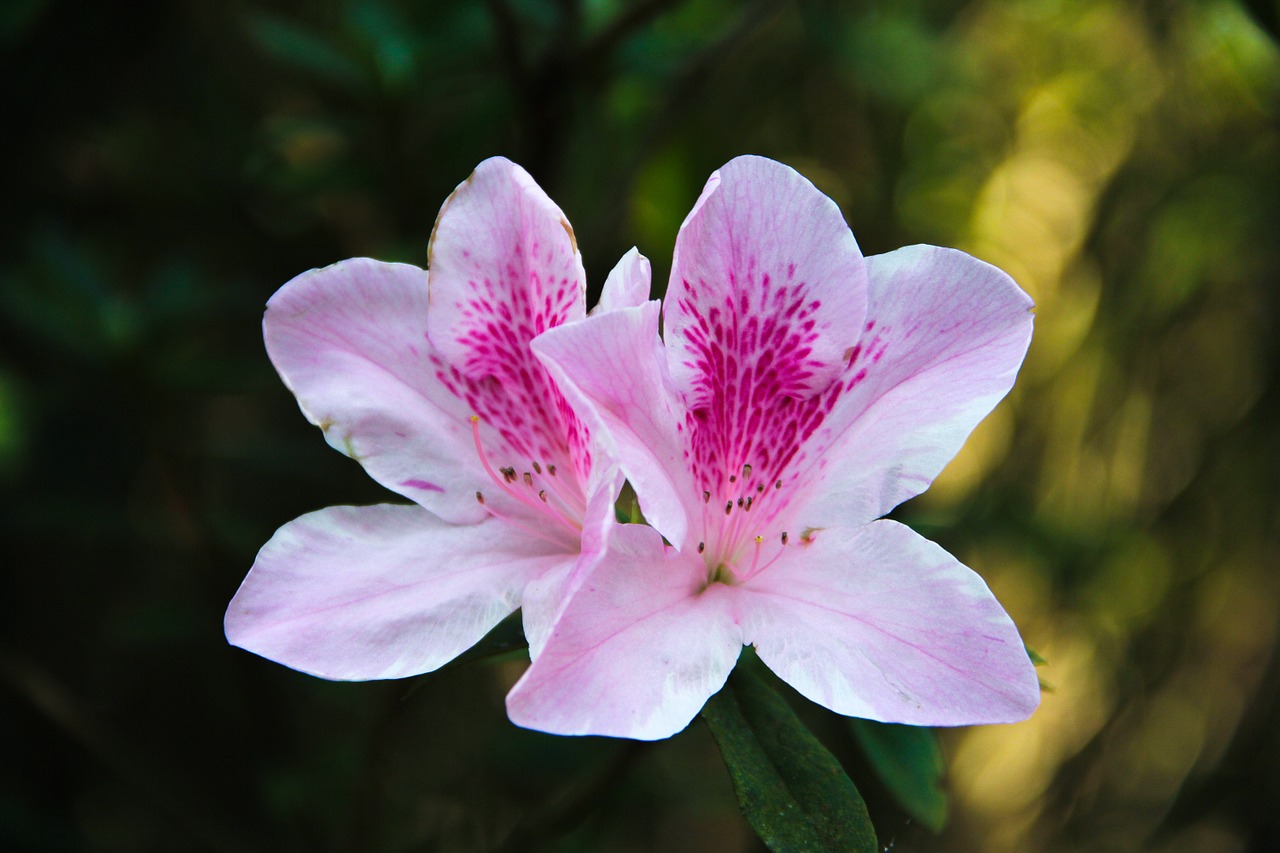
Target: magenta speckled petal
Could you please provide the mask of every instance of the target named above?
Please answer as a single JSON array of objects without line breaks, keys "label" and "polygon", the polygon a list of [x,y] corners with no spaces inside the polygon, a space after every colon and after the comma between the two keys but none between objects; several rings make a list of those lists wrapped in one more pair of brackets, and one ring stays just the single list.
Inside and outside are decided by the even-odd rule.
[{"label": "magenta speckled petal", "polygon": [[747,400],[751,395],[807,397],[825,387],[843,366],[845,350],[857,340],[866,308],[867,279],[862,255],[837,206],[792,168],[762,157],[737,157],[713,174],[678,234],[668,290],[665,320],[672,374],[691,395],[692,409],[735,403],[730,384]]},{"label": "magenta speckled petal", "polygon": [[861,523],[884,515],[899,503],[924,491],[960,448],[971,431],[1010,390],[1027,349],[1033,327],[1032,301],[1005,273],[960,251],[928,246],[915,246],[868,258],[871,283],[868,317],[863,336],[853,350],[830,410],[802,452],[805,457],[797,467],[794,506],[804,524],[818,527]]},{"label": "magenta speckled petal", "polygon": [[448,367],[445,381],[458,390],[485,424],[500,434],[513,457],[502,462],[518,467],[533,461],[561,465],[572,460],[584,476],[590,465],[583,433],[527,344],[544,330],[585,317],[585,277],[573,232],[561,211],[522,168],[501,157],[483,161],[444,204],[432,236],[428,263],[430,310],[427,320],[430,339]]},{"label": "magenta speckled petal", "polygon": [[811,700],[841,714],[906,724],[943,726],[1011,722],[1027,718],[1040,702],[1038,679],[1014,625],[981,579],[941,548],[896,522],[882,520],[850,530],[822,530],[808,543],[792,542],[770,570],[743,584],[739,605],[745,641],[754,644],[762,660],[789,684]]},{"label": "magenta speckled petal", "polygon": [[308,514],[282,527],[264,547],[228,608],[225,623],[227,638],[232,644],[304,672],[335,680],[363,680],[404,677],[434,670],[474,644],[518,606],[525,584],[535,577],[567,571],[577,557],[554,545],[534,540],[493,519],[474,525],[452,525],[415,506],[380,505],[367,507],[333,507]]},{"label": "magenta speckled petal", "polygon": [[745,508],[750,499],[758,515],[775,513],[782,503],[770,490],[799,460],[803,443],[833,404],[827,388],[840,375],[849,350],[861,335],[866,306],[867,273],[858,246],[835,204],[791,168],[756,156],[735,159],[714,175],[680,231],[664,313],[670,371],[688,407],[682,428],[689,437],[695,494],[719,510]]},{"label": "magenta speckled petal", "polygon": [[718,587],[697,595],[702,579],[702,562],[665,547],[656,531],[640,525],[621,525],[606,558],[572,600],[538,657],[507,697],[508,715],[517,725],[557,734],[614,736],[650,740],[668,737],[685,728],[710,696],[724,684],[741,650],[742,636],[729,610],[728,588]]},{"label": "magenta speckled petal", "polygon": [[[940,549],[897,523],[873,520],[929,484],[975,425],[1011,387],[1031,333],[1030,300],[1004,274],[959,252],[919,246],[864,261],[833,204],[788,168],[756,158],[739,158],[714,175],[681,231],[665,308],[665,347],[657,340],[658,316],[652,303],[590,318],[546,332],[533,345],[606,456],[618,462],[636,491],[646,518],[673,546],[664,549],[615,543],[562,614],[536,663],[509,697],[509,713],[519,724],[563,733],[658,737],[677,731],[722,680],[734,638],[756,645],[763,660],[802,693],[840,713],[913,724],[954,725],[1013,721],[1027,717],[1039,702],[1038,682],[1013,624],[978,576]],[[667,665],[697,673],[670,696],[654,686]]]},{"label": "magenta speckled petal", "polygon": [[[263,325],[269,355],[308,417],[325,431],[328,442],[359,461],[375,479],[431,511],[410,507],[333,508],[303,517],[281,529],[262,552],[227,614],[228,638],[235,644],[307,672],[338,679],[390,678],[430,670],[469,646],[511,609],[523,605],[526,631],[535,655],[575,587],[590,574],[604,548],[623,475],[609,459],[593,465],[590,438],[530,349],[530,341],[548,327],[583,320],[583,274],[573,235],[562,214],[521,168],[497,157],[484,162],[444,205],[432,236],[430,271],[358,258],[298,276],[271,298]],[[620,301],[647,279],[647,261],[630,257],[614,290]]]}]

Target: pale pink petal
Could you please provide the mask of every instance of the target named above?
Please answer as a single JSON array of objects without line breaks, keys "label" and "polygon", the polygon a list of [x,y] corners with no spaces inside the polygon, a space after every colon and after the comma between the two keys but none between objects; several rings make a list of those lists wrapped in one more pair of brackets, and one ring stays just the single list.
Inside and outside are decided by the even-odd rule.
[{"label": "pale pink petal", "polygon": [[624,255],[607,276],[599,302],[590,313],[595,314],[625,308],[638,306],[648,300],[651,287],[651,267],[649,261],[634,247]]},{"label": "pale pink petal", "polygon": [[653,301],[634,308],[619,309],[548,331],[532,345],[584,421],[605,456],[617,462],[636,491],[646,520],[679,548],[683,546],[689,527],[701,514],[703,502],[694,485],[690,469],[684,405],[672,387],[658,334],[659,306]]},{"label": "pale pink petal", "polygon": [[854,349],[840,389],[830,392],[831,410],[802,451],[793,472],[795,485],[792,503],[805,525],[853,525],[882,516],[897,504],[924,491],[958,451],[973,428],[1010,390],[1029,344],[1033,322],[1031,299],[1003,272],[964,253],[932,246],[915,246],[867,259],[871,278],[868,318],[864,335]]},{"label": "pale pink petal", "polygon": [[625,478],[618,467],[608,459],[597,456],[590,476],[586,510],[584,514],[578,557],[570,569],[564,572],[551,572],[526,586],[522,604],[524,631],[533,660],[537,658],[552,627],[585,578],[589,577],[605,551],[607,542],[616,524],[615,505]]},{"label": "pale pink petal", "polygon": [[306,416],[323,430],[329,444],[360,462],[375,480],[453,522],[473,522],[485,517],[474,493],[491,485],[479,461],[467,419],[472,411],[440,380],[437,358],[425,333],[428,306],[426,273],[412,266],[356,258],[300,275],[281,288],[269,301],[262,325],[269,356]]},{"label": "pale pink petal", "polygon": [[563,465],[571,459],[584,477],[590,465],[584,436],[527,344],[546,329],[585,317],[585,276],[573,232],[562,212],[522,168],[501,157],[482,162],[444,204],[432,235],[429,252],[430,338],[449,368],[449,377],[483,423],[498,432],[514,457],[501,462],[521,469],[533,461]]},{"label": "pale pink petal", "polygon": [[555,734],[612,736],[651,740],[668,737],[683,729],[726,680],[741,650],[741,635],[729,608],[732,590],[718,583],[701,591],[705,576],[702,562],[663,546],[659,534],[643,525],[621,525],[608,554],[573,599],[535,661],[507,697],[508,714],[515,724]]},{"label": "pale pink petal", "polygon": [[670,372],[690,409],[683,427],[690,436],[695,493],[721,509],[756,498],[782,476],[800,444],[823,417],[821,393],[841,374],[849,350],[861,336],[866,308],[866,270],[859,248],[835,204],[790,167],[758,157],[736,158],[714,175],[680,230],[664,312]]},{"label": "pale pink petal", "polygon": [[1038,679],[1015,627],[981,579],[938,546],[897,523],[885,519],[854,529],[818,530],[807,544],[794,539],[774,565],[737,589],[745,641],[755,645],[762,660],[802,695],[838,713],[896,723],[944,726],[1010,722],[1028,718],[1039,702]]},{"label": "pale pink petal", "polygon": [[334,507],[307,514],[281,528],[264,547],[228,608],[224,624],[228,642],[298,670],[333,680],[368,680],[411,676],[436,669],[474,644],[517,607],[526,584],[544,574],[567,571],[577,555],[521,534],[493,520],[473,525],[450,525],[417,506],[382,505],[366,507]]}]

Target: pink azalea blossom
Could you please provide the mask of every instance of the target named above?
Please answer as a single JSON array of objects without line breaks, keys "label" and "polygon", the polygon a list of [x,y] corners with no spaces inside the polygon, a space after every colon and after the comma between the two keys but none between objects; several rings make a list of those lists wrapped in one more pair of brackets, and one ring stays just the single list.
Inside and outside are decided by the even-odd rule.
[{"label": "pink azalea blossom", "polygon": [[[296,669],[331,679],[356,680],[402,677],[434,670],[463,651],[519,606],[533,651],[540,647],[575,574],[597,557],[621,482],[616,466],[593,464],[596,454],[587,433],[532,354],[528,343],[544,330],[584,318],[584,273],[572,229],[560,210],[520,167],[498,157],[483,162],[444,204],[431,237],[428,270],[364,259],[349,260],[295,277],[271,298],[263,321],[268,354],[307,417],[321,428],[330,444],[358,461],[377,482],[413,501],[413,505],[341,506],[315,511],[283,526],[265,546],[229,606],[224,625],[229,642]],[[606,283],[605,309],[636,305],[647,296],[647,262],[633,253]]]},{"label": "pink azalea blossom", "polygon": [[659,303],[647,302],[548,331],[533,344],[577,412],[633,485],[650,525],[619,525],[604,556],[563,611],[540,654],[507,698],[509,715],[517,724],[554,733],[660,739],[681,730],[726,680],[745,643],[800,694],[841,714],[917,725],[953,725],[1015,721],[1027,717],[1039,703],[1038,681],[1014,625],[980,578],[943,549],[882,515],[928,487],[972,429],[1011,388],[1032,334],[1031,300],[1003,272],[958,251],[919,245],[864,259],[837,207],[796,172],[770,160],[743,156],[713,175],[679,232],[659,337]]}]

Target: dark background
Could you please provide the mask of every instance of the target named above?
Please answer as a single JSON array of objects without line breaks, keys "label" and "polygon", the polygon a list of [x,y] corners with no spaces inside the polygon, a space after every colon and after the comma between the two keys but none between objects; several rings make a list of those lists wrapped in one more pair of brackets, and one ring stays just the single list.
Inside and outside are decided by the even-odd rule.
[{"label": "dark background", "polygon": [[911,0],[904,2],[665,0],[93,2],[14,0],[0,6],[0,547],[0,850],[174,851],[713,850],[756,849],[703,724],[655,745],[534,735],[506,722],[501,697],[523,669],[519,654],[404,682],[330,685],[226,646],[221,614],[260,546],[284,521],[322,506],[388,498],[305,422],[262,351],[259,317],[266,298],[296,273],[358,254],[422,264],[438,205],[483,157],[503,153],[527,167],[573,221],[594,288],[623,251],[638,244],[664,283],[676,230],[710,172],[738,153],[763,153],[796,167],[839,203],[868,255],[920,241],[958,246],[1006,269],[1037,299],[1037,334],[1018,385],[929,493],[896,513],[983,573],[1047,665],[1040,674],[1054,689],[1029,723],[945,733],[953,818],[939,837],[906,820],[871,779],[841,720],[795,702],[866,792],[884,844],[896,850],[1232,851],[1280,849],[1280,549],[1277,310],[1280,269],[1280,76],[1275,3],[1226,0]]}]

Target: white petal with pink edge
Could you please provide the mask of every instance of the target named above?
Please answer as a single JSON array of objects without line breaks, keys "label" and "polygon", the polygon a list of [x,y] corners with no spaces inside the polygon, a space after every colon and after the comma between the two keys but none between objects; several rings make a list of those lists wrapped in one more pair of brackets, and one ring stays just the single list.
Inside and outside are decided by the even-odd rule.
[{"label": "white petal with pink edge", "polygon": [[591,311],[591,315],[625,308],[639,306],[649,299],[651,287],[651,268],[649,260],[633,247],[619,261],[607,276],[598,304]]},{"label": "white petal with pink edge", "polygon": [[321,427],[329,444],[359,461],[375,480],[453,522],[475,522],[485,515],[474,499],[475,492],[490,485],[477,456],[469,427],[467,405],[439,381],[435,353],[426,335],[427,275],[415,267],[354,258],[295,277],[269,300],[263,322],[265,343],[272,362],[310,420]]},{"label": "white petal with pink edge", "polygon": [[471,525],[449,524],[417,506],[382,505],[365,507],[340,506],[309,513],[282,527],[264,547],[228,608],[224,623],[230,643],[300,671],[335,680],[365,680],[406,677],[434,670],[470,647],[520,605],[522,592],[533,579],[569,570],[578,555],[535,540],[493,520]]},{"label": "white petal with pink edge", "polygon": [[745,641],[755,645],[761,659],[777,674],[810,700],[841,714],[910,725],[947,726],[1011,722],[1026,719],[1039,704],[1038,679],[1014,625],[981,579],[935,544],[896,522],[881,520],[859,528],[820,530],[807,543],[792,543],[774,565],[737,589],[743,594],[739,605]]}]

